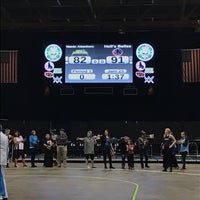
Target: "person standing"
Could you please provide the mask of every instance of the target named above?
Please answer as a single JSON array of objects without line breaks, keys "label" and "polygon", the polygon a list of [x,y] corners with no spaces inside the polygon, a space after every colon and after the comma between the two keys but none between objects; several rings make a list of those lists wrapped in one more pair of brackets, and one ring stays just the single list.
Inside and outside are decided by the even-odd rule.
[{"label": "person standing", "polygon": [[125,169],[125,166],[127,154],[127,148],[129,137],[125,136],[123,138],[122,136],[120,143],[120,147],[122,159],[122,169]]},{"label": "person standing", "polygon": [[67,134],[66,134],[64,129],[62,127],[60,130],[60,134],[58,135],[56,139],[57,149],[57,167],[61,167],[61,163],[63,160],[63,167],[66,168],[67,166],[67,152],[68,138]]},{"label": "person standing", "polygon": [[97,139],[101,139],[97,136],[98,137],[92,137],[92,131],[87,131],[87,137],[82,138],[78,137],[77,140],[85,142],[84,143],[84,154],[86,158],[86,164],[88,169],[90,169],[89,162],[89,157],[91,160],[91,164],[92,166],[90,167],[95,168],[94,165],[94,149],[96,142]]},{"label": "person standing", "polygon": [[13,135],[12,137],[10,129],[5,129],[5,134],[8,138],[9,145],[8,158],[7,164],[6,168],[9,168],[9,163],[12,159],[13,153]]},{"label": "person standing", "polygon": [[39,142],[38,135],[37,137],[36,132],[37,131],[33,130],[32,129],[31,134],[29,137],[30,148],[31,158],[31,166],[32,168],[37,167],[35,164],[35,157],[37,153]]},{"label": "person standing", "polygon": [[53,146],[54,144],[49,133],[48,132],[45,136],[45,139],[43,144],[44,148],[44,166],[47,167],[53,167]]},{"label": "person standing", "polygon": [[185,131],[182,131],[181,134],[181,138],[178,142],[177,140],[177,143],[180,144],[180,153],[182,157],[182,168],[181,168],[182,170],[186,169],[186,155],[188,154],[189,150],[189,141]]},{"label": "person standing", "polygon": [[129,170],[133,170],[134,168],[134,144],[132,140],[129,140],[128,143],[127,147],[128,157],[127,155],[128,160],[128,164]]},{"label": "person standing", "polygon": [[173,162],[173,147],[176,142],[176,140],[174,136],[172,134],[171,130],[168,128],[166,128],[164,134],[164,136],[163,141],[161,145],[163,150],[163,167],[164,167],[163,171],[167,171],[167,170],[170,166],[170,172],[172,172]]},{"label": "person standing", "polygon": [[106,163],[107,155],[109,160],[110,169],[115,169],[112,165],[112,159],[111,152],[112,144],[109,131],[108,130],[107,128],[104,132],[104,134],[101,138],[101,145],[103,149],[103,156],[104,164],[104,168],[107,169],[107,161]]},{"label": "person standing", "polygon": [[0,124],[0,195],[1,199],[6,200],[8,197],[7,189],[6,185],[4,169],[5,168],[7,164],[8,152],[8,139],[6,135],[5,136],[3,132],[2,131],[2,127]]},{"label": "person standing", "polygon": [[26,161],[25,160],[24,145],[25,139],[21,136],[19,131],[15,131],[13,140],[14,144],[13,158],[14,162],[14,167],[18,167],[18,160],[21,155],[22,159],[23,167],[27,167]]},{"label": "person standing", "polygon": [[148,147],[149,141],[147,137],[146,132],[142,130],[141,132],[141,136],[138,139],[138,148],[140,156],[141,169],[142,168],[144,168],[144,164],[143,159],[145,156],[145,167],[148,168],[149,168],[148,161]]}]

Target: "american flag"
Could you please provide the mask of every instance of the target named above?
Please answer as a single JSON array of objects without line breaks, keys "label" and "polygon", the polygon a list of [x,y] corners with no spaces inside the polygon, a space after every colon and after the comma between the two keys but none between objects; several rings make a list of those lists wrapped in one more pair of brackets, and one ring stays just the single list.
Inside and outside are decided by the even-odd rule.
[{"label": "american flag", "polygon": [[18,64],[18,50],[0,50],[0,56],[1,60],[0,65],[0,83],[17,83],[18,81],[18,72],[17,68]]},{"label": "american flag", "polygon": [[183,82],[187,83],[191,83],[200,82],[200,49],[190,49],[186,50],[190,55],[190,59],[182,61],[182,74]]}]

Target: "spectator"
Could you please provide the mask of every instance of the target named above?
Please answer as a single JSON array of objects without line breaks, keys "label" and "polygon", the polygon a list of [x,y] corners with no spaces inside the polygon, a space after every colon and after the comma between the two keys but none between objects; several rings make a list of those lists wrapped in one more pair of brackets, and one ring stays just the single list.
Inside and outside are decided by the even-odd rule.
[{"label": "spectator", "polygon": [[32,168],[37,167],[35,164],[35,157],[37,153],[39,142],[38,135],[37,137],[36,132],[37,131],[33,130],[32,129],[31,134],[29,137],[30,148],[31,156],[31,166]]},{"label": "spectator", "polygon": [[5,179],[4,168],[5,168],[7,164],[8,150],[8,139],[6,135],[5,136],[3,132],[2,131],[2,127],[0,124],[0,198],[4,200],[5,200],[9,197],[8,196],[6,185]]}]

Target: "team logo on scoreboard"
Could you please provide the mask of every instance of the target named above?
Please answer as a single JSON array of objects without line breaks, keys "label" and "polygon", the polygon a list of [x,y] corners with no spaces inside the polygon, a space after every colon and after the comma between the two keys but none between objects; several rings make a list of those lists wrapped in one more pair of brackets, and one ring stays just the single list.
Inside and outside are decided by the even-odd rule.
[{"label": "team logo on scoreboard", "polygon": [[154,84],[154,76],[146,76],[148,77],[144,77],[144,83],[150,83]]},{"label": "team logo on scoreboard", "polygon": [[139,45],[136,50],[136,55],[139,60],[144,61],[148,61],[152,59],[154,55],[154,50],[153,48],[150,44],[144,43],[140,45]]},{"label": "team logo on scoreboard", "polygon": [[113,56],[119,56],[123,55],[123,50],[120,48],[116,48],[113,50],[112,51]]},{"label": "team logo on scoreboard", "polygon": [[46,59],[52,62],[55,62],[59,60],[62,56],[62,51],[61,47],[55,44],[50,44],[52,45],[47,46],[45,50],[45,55]]},{"label": "team logo on scoreboard", "polygon": [[134,74],[139,78],[144,78],[145,74],[145,73],[141,71],[138,71]]},{"label": "team logo on scoreboard", "polygon": [[51,72],[45,72],[44,75],[46,78],[52,78],[54,74]]},{"label": "team logo on scoreboard", "polygon": [[54,69],[54,63],[49,61],[47,61],[44,66],[45,70],[48,71],[53,71]]},{"label": "team logo on scoreboard", "polygon": [[138,61],[136,64],[136,68],[138,71],[142,71],[145,70],[146,66],[145,62],[141,61]]},{"label": "team logo on scoreboard", "polygon": [[54,77],[53,78],[53,83],[59,84],[60,82],[62,85],[62,76],[56,76]]}]

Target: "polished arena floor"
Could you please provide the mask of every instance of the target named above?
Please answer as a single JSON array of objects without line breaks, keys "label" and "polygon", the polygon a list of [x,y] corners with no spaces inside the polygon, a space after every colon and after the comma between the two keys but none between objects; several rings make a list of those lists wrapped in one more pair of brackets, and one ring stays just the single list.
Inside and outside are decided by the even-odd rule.
[{"label": "polished arena floor", "polygon": [[135,164],[135,169],[131,171],[127,169],[121,169],[120,163],[114,163],[115,169],[104,169],[102,163],[97,163],[95,169],[87,169],[84,163],[68,163],[67,168],[44,168],[41,163],[39,163],[37,168],[24,167],[13,168],[12,164],[6,170],[6,175],[7,187],[9,195],[9,200],[59,200],[136,200],[187,200],[200,200],[200,164],[188,164],[186,171],[174,170],[172,173],[168,172],[162,172],[162,164],[150,164],[150,169],[141,169],[138,163]]}]

